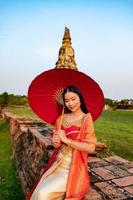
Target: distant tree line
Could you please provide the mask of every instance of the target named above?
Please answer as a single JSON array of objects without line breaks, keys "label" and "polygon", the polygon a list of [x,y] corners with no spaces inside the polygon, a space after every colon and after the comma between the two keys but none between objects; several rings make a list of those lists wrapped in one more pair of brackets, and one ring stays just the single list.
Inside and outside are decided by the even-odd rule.
[{"label": "distant tree line", "polygon": [[[0,94],[0,105],[6,106],[11,105],[28,105],[28,101],[26,96],[24,95],[20,95],[8,94],[7,92],[3,92],[5,93]],[[107,105],[111,107],[111,108],[115,110],[116,109],[133,109],[133,99],[124,99],[119,101],[117,100],[113,100],[109,98],[105,98],[105,105]]]},{"label": "distant tree line", "polygon": [[119,101],[118,100],[114,100],[107,98],[105,98],[105,105],[107,105],[111,107],[111,108],[115,110],[116,109],[133,109],[133,99],[123,99]]},{"label": "distant tree line", "polygon": [[6,105],[4,106],[9,105],[27,105],[27,97],[23,95],[19,95],[9,94],[7,92],[3,92],[5,93],[0,94],[0,105]]}]

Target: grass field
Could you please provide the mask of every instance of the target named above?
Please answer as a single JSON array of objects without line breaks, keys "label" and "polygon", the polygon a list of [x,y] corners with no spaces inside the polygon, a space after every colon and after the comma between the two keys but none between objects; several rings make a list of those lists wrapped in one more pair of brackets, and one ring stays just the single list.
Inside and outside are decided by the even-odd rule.
[{"label": "grass field", "polygon": [[22,191],[21,188],[20,182],[17,176],[15,166],[13,161],[11,157],[12,155],[12,148],[10,136],[8,132],[8,126],[7,121],[3,120],[0,120],[0,200],[24,200],[24,196]]},{"label": "grass field", "polygon": [[115,154],[120,156],[124,158],[129,160],[133,160],[133,111],[119,110],[115,110],[117,111],[104,111],[100,119],[95,123],[95,127],[97,135],[99,141],[106,142],[104,143],[108,144],[109,149],[111,152],[111,154]]},{"label": "grass field", "polygon": [[38,116],[34,113],[32,112],[30,108],[24,107],[17,108],[15,107],[10,107],[6,108],[6,110],[20,116],[24,116],[35,119],[38,119]]}]

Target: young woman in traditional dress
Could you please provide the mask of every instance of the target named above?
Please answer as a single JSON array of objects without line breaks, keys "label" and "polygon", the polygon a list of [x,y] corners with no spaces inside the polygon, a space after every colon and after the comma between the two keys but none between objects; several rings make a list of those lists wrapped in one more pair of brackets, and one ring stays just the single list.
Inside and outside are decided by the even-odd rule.
[{"label": "young woman in traditional dress", "polygon": [[[52,141],[55,148],[50,160],[45,168],[44,172],[36,185],[30,194],[27,198],[27,200],[82,200],[87,192],[89,191],[90,185],[90,181],[88,173],[88,153],[92,153],[95,149],[96,139],[92,118],[86,107],[83,96],[77,87],[73,86],[69,86],[63,90],[63,99],[65,107],[65,113],[63,117],[59,116],[55,123],[55,126],[53,132]],[[61,121],[62,121],[61,129],[59,129]]]}]

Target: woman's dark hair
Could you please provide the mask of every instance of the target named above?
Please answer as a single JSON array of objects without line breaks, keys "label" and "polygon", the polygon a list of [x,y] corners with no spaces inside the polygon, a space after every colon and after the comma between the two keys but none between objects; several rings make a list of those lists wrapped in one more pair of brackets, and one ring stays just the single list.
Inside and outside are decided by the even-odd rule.
[{"label": "woman's dark hair", "polygon": [[[64,90],[62,94],[63,96],[63,100],[65,104],[65,95],[67,92],[71,92],[75,93],[79,96],[81,104],[81,109],[84,113],[88,113],[87,107],[86,107],[85,103],[84,98],[81,92],[77,87],[73,85],[68,85],[70,86],[67,86]],[[71,112],[66,106],[65,107],[65,111],[70,112]]]}]

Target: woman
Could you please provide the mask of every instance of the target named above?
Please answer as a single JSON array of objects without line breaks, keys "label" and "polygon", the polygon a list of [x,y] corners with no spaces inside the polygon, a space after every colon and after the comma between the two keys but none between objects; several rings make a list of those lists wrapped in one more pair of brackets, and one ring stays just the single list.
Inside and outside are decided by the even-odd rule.
[{"label": "woman", "polygon": [[87,167],[88,162],[87,155],[88,153],[92,153],[95,149],[96,138],[95,134],[92,120],[91,115],[87,110],[85,104],[84,99],[79,89],[74,86],[69,86],[64,89],[63,96],[63,100],[65,107],[65,113],[63,117],[61,129],[59,131],[59,127],[61,120],[61,116],[56,120],[55,127],[53,131],[53,135],[52,140],[55,149],[51,158],[48,164],[45,169],[43,174],[38,182],[32,192],[26,200],[79,200],[83,199],[85,195],[89,190],[90,184]]}]

